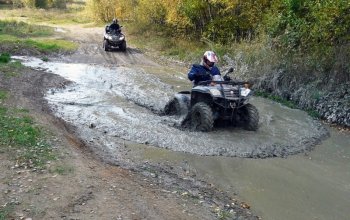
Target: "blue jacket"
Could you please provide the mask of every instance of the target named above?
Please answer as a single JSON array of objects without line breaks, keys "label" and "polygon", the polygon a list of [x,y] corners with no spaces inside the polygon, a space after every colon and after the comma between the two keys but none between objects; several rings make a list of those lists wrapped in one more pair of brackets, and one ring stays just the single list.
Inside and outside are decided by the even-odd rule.
[{"label": "blue jacket", "polygon": [[212,76],[216,75],[220,75],[220,73],[219,69],[215,66],[213,66],[210,70],[206,68],[202,65],[196,64],[194,64],[188,74],[188,79],[192,81],[193,81],[194,85],[196,85],[199,83],[197,82],[211,80]]},{"label": "blue jacket", "polygon": [[120,29],[120,25],[117,23],[111,23],[110,25],[106,27],[106,32],[109,32],[115,30],[115,31],[119,31]]}]

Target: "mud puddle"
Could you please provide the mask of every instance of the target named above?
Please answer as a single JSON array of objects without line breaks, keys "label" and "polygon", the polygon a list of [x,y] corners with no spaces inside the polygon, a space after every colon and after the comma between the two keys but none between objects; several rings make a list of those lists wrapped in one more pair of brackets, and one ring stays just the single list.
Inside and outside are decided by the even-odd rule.
[{"label": "mud puddle", "polygon": [[[320,123],[313,120],[302,111],[289,109],[265,99],[254,98],[253,103],[258,108],[260,115],[259,132],[250,132],[237,128],[218,128],[209,133],[182,131],[174,127],[179,122],[177,118],[162,116],[158,114],[171,96],[176,92],[191,87],[183,74],[158,67],[150,67],[144,68],[102,65],[72,64],[43,62],[32,58],[18,57],[26,65],[60,75],[72,81],[71,85],[61,90],[50,90],[46,97],[58,116],[76,126],[82,139],[87,140],[114,159],[139,163],[170,164],[177,169],[182,169],[186,175],[193,176],[212,184],[232,194],[236,193],[252,207],[253,211],[264,219],[275,220],[284,219],[288,220],[301,219],[346,219],[350,215],[348,207],[350,195],[350,174],[348,170],[350,158],[349,143],[350,136],[331,130],[331,137],[324,141],[310,152],[320,140],[328,136],[328,131]],[[268,158],[264,160],[238,158],[241,157],[282,157],[300,152],[305,153],[283,158]],[[204,157],[200,155],[213,155]]]},{"label": "mud puddle", "polygon": [[[255,132],[248,131],[235,127],[216,128],[213,132],[208,133],[183,131],[177,128],[181,124],[182,118],[163,116],[159,114],[167,102],[175,92],[190,84],[181,73],[171,72],[160,67],[156,70],[131,67],[86,64],[45,62],[35,58],[15,57],[17,59],[22,59],[23,65],[60,75],[74,83],[62,90],[52,90],[45,96],[58,116],[80,128],[82,134],[89,134],[87,137],[100,140],[101,136],[113,143],[113,138],[117,138],[167,149],[201,155],[213,155],[260,158],[273,157],[282,157],[292,154],[309,151],[323,138],[327,136],[327,130],[318,122],[311,118],[304,112],[287,108],[267,100],[253,97],[252,103],[258,108],[260,115],[259,131]],[[109,150],[114,151],[113,144],[106,143]]]},{"label": "mud puddle", "polygon": [[350,133],[340,133],[335,130],[331,129],[330,137],[310,153],[291,156],[287,158],[249,159],[229,157],[219,157],[215,156],[205,157],[180,153],[168,152],[157,149],[144,149],[140,159],[157,163],[169,163],[183,168],[189,175],[193,175],[229,193],[237,192],[242,200],[247,202],[256,214],[267,220],[331,220],[344,220],[349,218],[350,214],[349,206],[350,202],[350,147],[349,143]]}]

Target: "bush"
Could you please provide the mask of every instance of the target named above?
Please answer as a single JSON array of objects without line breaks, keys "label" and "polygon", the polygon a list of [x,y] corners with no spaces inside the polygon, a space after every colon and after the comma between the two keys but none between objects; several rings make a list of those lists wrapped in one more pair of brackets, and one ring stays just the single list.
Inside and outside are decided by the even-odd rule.
[{"label": "bush", "polygon": [[8,53],[2,53],[0,56],[0,63],[8,63],[11,59],[10,54]]},{"label": "bush", "polygon": [[40,8],[44,9],[49,8],[54,8],[65,9],[67,0],[13,0],[13,5],[16,7],[36,8]]}]

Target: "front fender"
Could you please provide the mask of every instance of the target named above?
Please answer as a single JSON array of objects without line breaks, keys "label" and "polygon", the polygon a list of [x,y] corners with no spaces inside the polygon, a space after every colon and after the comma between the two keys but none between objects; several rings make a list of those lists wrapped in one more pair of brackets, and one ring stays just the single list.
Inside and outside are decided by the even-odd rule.
[{"label": "front fender", "polygon": [[197,92],[198,91],[192,91],[191,96],[191,106],[194,106],[196,103],[201,102],[207,103],[210,107],[213,103],[213,96],[209,93],[211,92],[205,92],[201,91]]},{"label": "front fender", "polygon": [[190,96],[189,94],[177,93],[179,94],[175,94],[175,98],[177,99],[180,106],[181,112],[181,114],[187,114],[189,110],[190,106]]}]

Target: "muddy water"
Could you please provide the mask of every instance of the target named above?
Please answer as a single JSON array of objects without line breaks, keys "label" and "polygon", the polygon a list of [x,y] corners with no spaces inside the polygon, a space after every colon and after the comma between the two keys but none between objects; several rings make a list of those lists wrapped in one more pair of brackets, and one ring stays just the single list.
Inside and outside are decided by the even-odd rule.
[{"label": "muddy water", "polygon": [[253,211],[264,219],[273,220],[311,220],[315,219],[320,220],[342,220],[349,219],[350,213],[349,205],[350,199],[350,133],[343,134],[331,129],[331,137],[315,148],[315,150],[306,155],[305,154],[290,156],[288,158],[250,159],[222,157],[203,157],[185,154],[173,153],[166,152],[153,149],[145,149],[143,152],[143,158],[150,161],[163,162],[171,163],[183,167],[195,174],[199,177],[229,192],[237,192],[242,199],[252,206]]},{"label": "muddy water", "polygon": [[[350,157],[349,134],[342,134],[331,129],[327,129],[301,111],[289,109],[267,100],[256,98],[251,102],[258,107],[261,121],[258,132],[250,132],[237,128],[217,128],[212,132],[208,133],[190,132],[177,129],[181,119],[173,117],[166,117],[159,114],[164,105],[174,92],[190,87],[183,74],[158,67],[139,68],[122,66],[116,67],[96,65],[52,63],[22,57],[18,57],[26,65],[63,76],[74,83],[62,90],[52,90],[48,92],[47,98],[57,115],[78,127],[81,137],[101,147],[100,151],[106,151],[114,158],[140,162],[149,161],[156,163],[170,163],[175,166],[184,167],[199,178],[214,184],[230,193],[237,192],[242,199],[252,206],[253,211],[265,219],[279,220],[284,219],[347,219],[350,214],[348,207],[350,203]],[[249,159],[244,157],[262,158],[268,159]],[[332,132],[327,140],[328,135],[328,130]]]},{"label": "muddy water", "polygon": [[184,117],[170,117],[161,115],[162,110],[166,103],[178,89],[182,89],[183,85],[190,85],[183,74],[155,67],[146,69],[141,68],[120,66],[116,67],[98,65],[43,62],[39,59],[18,57],[26,65],[60,75],[74,82],[66,89],[48,92],[47,98],[54,108],[59,116],[70,122],[79,125],[83,130],[93,126],[97,137],[103,134],[109,138],[115,137],[177,151],[201,155],[214,155],[261,158],[270,157],[281,157],[311,150],[315,144],[327,135],[327,130],[316,121],[309,117],[304,112],[287,108],[267,100],[253,97],[252,103],[257,106],[260,113],[260,123],[258,132],[246,131],[240,128],[234,127],[217,128],[212,132],[207,133],[186,131],[178,129]]}]

